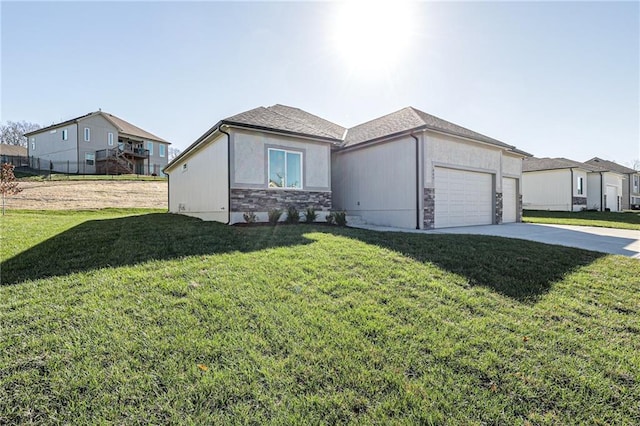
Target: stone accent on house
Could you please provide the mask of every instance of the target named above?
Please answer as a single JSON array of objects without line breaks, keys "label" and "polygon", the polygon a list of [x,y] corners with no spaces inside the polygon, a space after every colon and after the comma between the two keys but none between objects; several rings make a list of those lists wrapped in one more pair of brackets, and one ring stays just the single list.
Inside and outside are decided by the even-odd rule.
[{"label": "stone accent on house", "polygon": [[517,223],[521,223],[522,222],[523,212],[523,201],[522,203],[523,198],[522,194],[518,194],[517,201],[516,217],[516,221]]},{"label": "stone accent on house", "polygon": [[424,210],[423,225],[424,229],[434,229],[435,225],[435,188],[424,188]]},{"label": "stone accent on house", "polygon": [[496,193],[495,196],[495,224],[501,224],[503,219],[503,194],[501,193]]},{"label": "stone accent on house", "polygon": [[586,206],[587,204],[587,198],[582,196],[578,197],[579,196],[574,196],[572,199],[573,205],[582,205]]},{"label": "stone accent on house", "polygon": [[248,212],[267,211],[275,209],[281,209],[286,210],[289,206],[294,206],[301,211],[311,207],[317,210],[330,210],[332,207],[332,198],[331,191],[317,191],[283,190],[247,189],[232,188],[230,196],[230,212]]}]

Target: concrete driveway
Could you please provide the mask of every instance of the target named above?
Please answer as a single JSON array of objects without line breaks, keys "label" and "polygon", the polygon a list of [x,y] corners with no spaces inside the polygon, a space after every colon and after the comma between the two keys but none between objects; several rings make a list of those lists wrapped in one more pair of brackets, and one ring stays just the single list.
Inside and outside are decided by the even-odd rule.
[{"label": "concrete driveway", "polygon": [[[579,248],[612,254],[617,254],[640,259],[640,231],[582,226],[516,223],[511,224],[476,226],[449,228],[428,231],[420,230],[406,231],[411,232],[450,234],[466,234],[487,235],[528,240],[538,242]],[[366,225],[356,225],[360,227],[373,230],[388,231],[404,231],[399,229]]]}]

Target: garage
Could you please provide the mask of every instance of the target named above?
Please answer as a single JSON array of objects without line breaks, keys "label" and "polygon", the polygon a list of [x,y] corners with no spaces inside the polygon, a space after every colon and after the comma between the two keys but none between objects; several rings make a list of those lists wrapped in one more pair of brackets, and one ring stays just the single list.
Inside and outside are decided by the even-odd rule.
[{"label": "garage", "polygon": [[462,226],[493,224],[493,178],[491,174],[439,167],[435,167],[435,228]]},{"label": "garage", "polygon": [[512,178],[502,178],[503,208],[503,212],[502,223],[512,223],[516,222],[517,196],[517,180]]},{"label": "garage", "polygon": [[617,212],[619,210],[618,205],[618,188],[615,186],[607,185],[606,190],[606,205],[605,203],[606,208],[613,212]]}]

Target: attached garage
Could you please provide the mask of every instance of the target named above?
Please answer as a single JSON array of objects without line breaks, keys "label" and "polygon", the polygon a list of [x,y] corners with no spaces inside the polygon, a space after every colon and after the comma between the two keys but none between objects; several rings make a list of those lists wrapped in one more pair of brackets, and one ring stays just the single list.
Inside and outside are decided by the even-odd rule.
[{"label": "attached garage", "polygon": [[435,167],[435,228],[493,224],[493,174],[439,167]]},{"label": "attached garage", "polygon": [[516,222],[517,196],[517,180],[512,178],[503,178],[502,181],[503,206],[503,210],[502,223],[512,223]]},{"label": "attached garage", "polygon": [[618,188],[615,186],[607,185],[605,195],[606,193],[606,205],[605,203],[606,208],[613,212],[619,211],[618,204]]}]

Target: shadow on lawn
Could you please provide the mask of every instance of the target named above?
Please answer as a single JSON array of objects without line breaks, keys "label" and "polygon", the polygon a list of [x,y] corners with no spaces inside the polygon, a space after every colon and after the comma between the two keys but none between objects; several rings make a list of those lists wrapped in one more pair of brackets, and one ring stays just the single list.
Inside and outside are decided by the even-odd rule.
[{"label": "shadow on lawn", "polygon": [[384,232],[359,232],[352,236],[368,244],[374,244],[403,254],[420,262],[430,262],[446,270],[467,278],[471,285],[480,285],[522,302],[534,302],[549,291],[554,283],[562,280],[565,275],[593,262],[606,254],[573,248],[492,236],[469,235],[416,234]]},{"label": "shadow on lawn", "polygon": [[31,279],[36,279],[110,267],[133,265],[151,260],[167,260],[187,256],[234,252],[246,252],[274,247],[308,244],[313,242],[303,236],[304,228],[291,232],[295,227],[260,227],[239,229],[215,222],[206,222],[186,216],[160,213],[110,219],[86,221],[39,244],[1,263],[0,268],[2,285],[14,284]]},{"label": "shadow on lawn", "polygon": [[487,236],[468,235],[412,234],[396,232],[377,232],[358,229],[303,225],[289,226],[239,228],[179,215],[159,213],[111,219],[86,221],[35,246],[1,263],[2,285],[14,284],[27,280],[111,267],[133,265],[151,260],[168,260],[186,256],[262,250],[267,248],[310,244],[315,241],[304,236],[310,232],[323,232],[350,238],[389,249],[421,262],[430,262],[446,270],[466,277],[472,285],[482,285],[520,301],[533,301],[548,291],[554,283],[562,279],[564,275],[592,262],[605,254],[526,241]]}]

